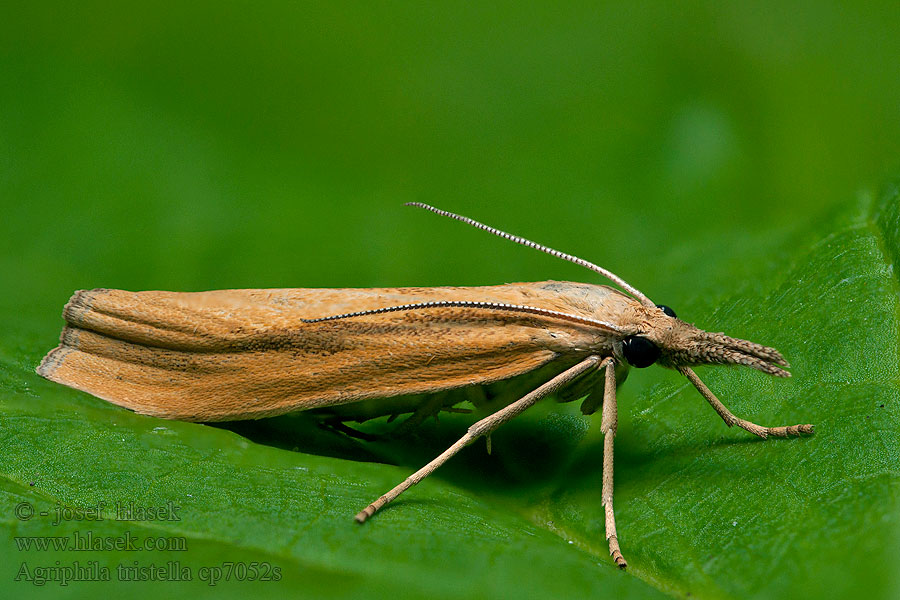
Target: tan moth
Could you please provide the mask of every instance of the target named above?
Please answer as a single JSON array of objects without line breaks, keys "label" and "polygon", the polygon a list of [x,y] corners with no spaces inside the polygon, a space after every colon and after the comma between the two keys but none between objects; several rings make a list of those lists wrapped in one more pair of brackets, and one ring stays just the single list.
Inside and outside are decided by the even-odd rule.
[{"label": "tan moth", "polygon": [[788,377],[787,362],[775,349],[696,328],[609,271],[587,261],[422,203],[409,203],[593,270],[623,288],[624,293],[608,286],[554,281],[475,287],[432,287],[357,289],[250,289],[184,293],[159,291],[132,292],[109,289],[76,291],[62,312],[66,322],[58,346],[48,353],[36,370],[40,375],[143,414],[189,421],[219,421],[261,418],[296,411],[317,410],[340,422],[364,420],[378,414],[413,413],[413,421],[438,410],[450,410],[465,397],[437,394],[437,404],[415,397],[511,380],[530,373],[547,373],[547,382],[472,425],[459,441],[355,516],[361,523],[473,441],[490,433],[546,396],[555,393],[570,400],[585,397],[581,411],[588,415],[600,408],[604,445],[602,497],[610,553],[618,566],[626,567],[618,542],[613,507],[613,447],[617,424],[616,387],[630,366],[641,368],[656,364],[675,369],[687,377],[729,427],[735,425],[761,437],[812,434],[812,425],[764,427],[734,416],[692,371],[692,365],[717,364],[744,365],[778,377]]}]

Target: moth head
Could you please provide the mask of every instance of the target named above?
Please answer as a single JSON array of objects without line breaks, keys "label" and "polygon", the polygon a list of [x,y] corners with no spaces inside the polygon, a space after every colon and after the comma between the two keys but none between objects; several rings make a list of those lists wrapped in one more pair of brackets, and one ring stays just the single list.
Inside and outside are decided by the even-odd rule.
[{"label": "moth head", "polygon": [[621,355],[630,366],[641,368],[656,364],[674,368],[708,364],[730,364],[747,366],[775,376],[789,377],[790,373],[783,368],[790,366],[777,350],[749,341],[730,337],[722,333],[707,332],[679,319],[671,308],[658,304],[655,308],[643,308],[639,325],[621,340]]}]

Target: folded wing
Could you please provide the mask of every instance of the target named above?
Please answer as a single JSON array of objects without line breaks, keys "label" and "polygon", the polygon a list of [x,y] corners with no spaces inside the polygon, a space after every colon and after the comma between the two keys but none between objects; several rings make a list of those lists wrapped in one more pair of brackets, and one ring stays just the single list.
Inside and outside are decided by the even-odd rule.
[{"label": "folded wing", "polygon": [[312,289],[238,290],[186,293],[153,291],[141,292],[101,289],[76,292],[64,309],[65,326],[59,346],[47,354],[37,370],[40,375],[141,413],[182,420],[209,421],[256,418],[373,398],[433,392],[506,379],[532,371],[559,357],[581,355],[599,334],[584,326],[532,316],[476,309],[448,308],[383,314],[318,323],[304,323],[300,320],[401,304],[449,299],[517,303],[573,312],[580,310],[560,301],[558,282],[551,291],[528,284],[465,288]]}]

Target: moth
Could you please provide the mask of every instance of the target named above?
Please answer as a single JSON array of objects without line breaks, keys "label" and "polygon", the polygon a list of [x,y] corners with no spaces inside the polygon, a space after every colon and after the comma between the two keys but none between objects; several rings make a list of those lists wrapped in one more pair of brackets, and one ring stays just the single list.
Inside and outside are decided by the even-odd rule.
[{"label": "moth", "polygon": [[[600,409],[604,446],[601,495],[610,555],[619,568],[627,566],[619,546],[613,508],[613,462],[617,417],[616,389],[630,367],[644,368],[656,363],[685,375],[729,427],[736,425],[762,438],[812,434],[812,425],[764,427],[732,415],[690,367],[710,364],[743,365],[777,377],[789,377],[787,361],[774,348],[698,329],[609,271],[587,261],[457,215],[420,203],[409,203],[592,270],[618,285],[624,292],[605,285],[551,281],[478,287],[417,287],[365,289],[247,289],[187,293],[101,289],[77,291],[65,306],[60,344],[46,355],[36,370],[41,376],[143,414],[170,419],[205,422],[261,418],[296,411],[320,410],[340,422],[408,411],[415,416],[453,407],[462,397],[443,392],[516,380],[528,373],[546,374],[546,382],[473,424],[450,448],[355,515],[361,523],[473,441],[490,433],[549,394],[568,399],[585,398],[580,409],[587,415]],[[438,401],[421,401],[422,393]]]}]

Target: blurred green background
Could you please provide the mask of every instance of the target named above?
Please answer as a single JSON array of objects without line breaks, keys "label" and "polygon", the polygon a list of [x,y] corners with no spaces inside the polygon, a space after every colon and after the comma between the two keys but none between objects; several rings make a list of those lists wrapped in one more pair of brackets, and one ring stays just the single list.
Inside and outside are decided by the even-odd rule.
[{"label": "blurred green background", "polygon": [[653,259],[689,237],[784,228],[881,182],[900,156],[900,42],[897,3],[751,3],[739,6],[702,3],[565,6],[515,2],[474,6],[403,3],[64,3],[7,9],[3,24],[0,150],[4,299],[11,307],[53,311],[72,289],[92,286],[192,290],[207,288],[472,284],[586,274],[401,206],[415,199],[469,214],[597,261],[653,292]]},{"label": "blurred green background", "polygon": [[[747,337],[774,330],[763,342],[785,344],[763,314],[746,309],[740,298],[772,297],[776,279],[833,231],[870,218],[870,205],[900,165],[900,8],[896,2],[721,3],[717,2],[559,4],[553,3],[280,2],[100,3],[8,5],[0,22],[0,294],[3,405],[8,415],[91,409],[103,403],[43,382],[30,371],[59,334],[61,308],[74,289],[97,287],[184,290],[262,287],[367,287],[405,285],[472,285],[547,279],[598,280],[585,271],[401,204],[424,200],[600,263],[701,326],[724,328],[710,317],[724,300],[738,307],[726,324]],[[630,575],[610,574],[601,539],[579,559],[602,575],[581,572],[572,588],[603,580],[609,593],[719,598],[751,595],[781,567],[778,556],[803,557],[788,541],[766,571],[753,571],[746,586],[725,583],[729,571],[738,580],[756,555],[723,551],[731,566],[701,562],[680,571],[632,536]],[[2,419],[10,466],[3,481],[10,498],[28,498],[31,479],[23,437],[43,456],[45,474],[63,459],[23,421]],[[621,397],[625,440],[646,405],[647,388],[658,398],[684,384],[653,369],[636,374]],[[374,576],[390,596],[397,585],[415,595],[418,553],[395,561],[392,580],[374,566],[349,578],[363,590]],[[198,425],[174,425],[182,443],[245,448],[239,435]],[[886,594],[884,561],[846,588],[819,589]],[[46,497],[70,504],[105,497],[100,489],[88,496],[47,476]],[[80,435],[113,416],[150,430],[159,423],[103,406],[101,416],[82,417]],[[255,441],[241,460],[292,464],[299,458]],[[409,469],[385,470],[346,501],[352,507]],[[430,557],[457,578],[488,578],[497,558],[484,557],[483,571],[455,572],[453,559]],[[310,574],[296,577],[291,593],[333,594],[335,587],[304,588]],[[696,407],[712,435],[727,436],[705,407]],[[86,471],[114,460],[102,443]],[[490,595],[512,594],[501,569]],[[19,566],[21,555],[0,549],[5,565]],[[796,407],[769,420],[808,418]],[[364,479],[371,472],[361,463],[343,468]],[[780,461],[791,445],[775,444],[770,460]],[[812,567],[799,580],[832,579]],[[718,482],[697,484],[701,494],[722,490]],[[77,451],[66,469],[88,465]],[[4,513],[9,532],[27,532]],[[304,538],[303,551],[316,556],[315,542]],[[895,227],[889,207],[878,222]],[[884,531],[886,521],[873,517],[872,530]],[[226,473],[209,490],[229,487]],[[427,459],[429,447],[404,462]],[[896,384],[896,370],[879,373]],[[893,324],[878,333],[896,337]],[[438,500],[420,510],[441,510]],[[881,240],[889,256],[897,247]],[[812,295],[797,305],[816,305]],[[882,457],[896,458],[894,445]],[[661,520],[648,530],[666,530]]]}]

